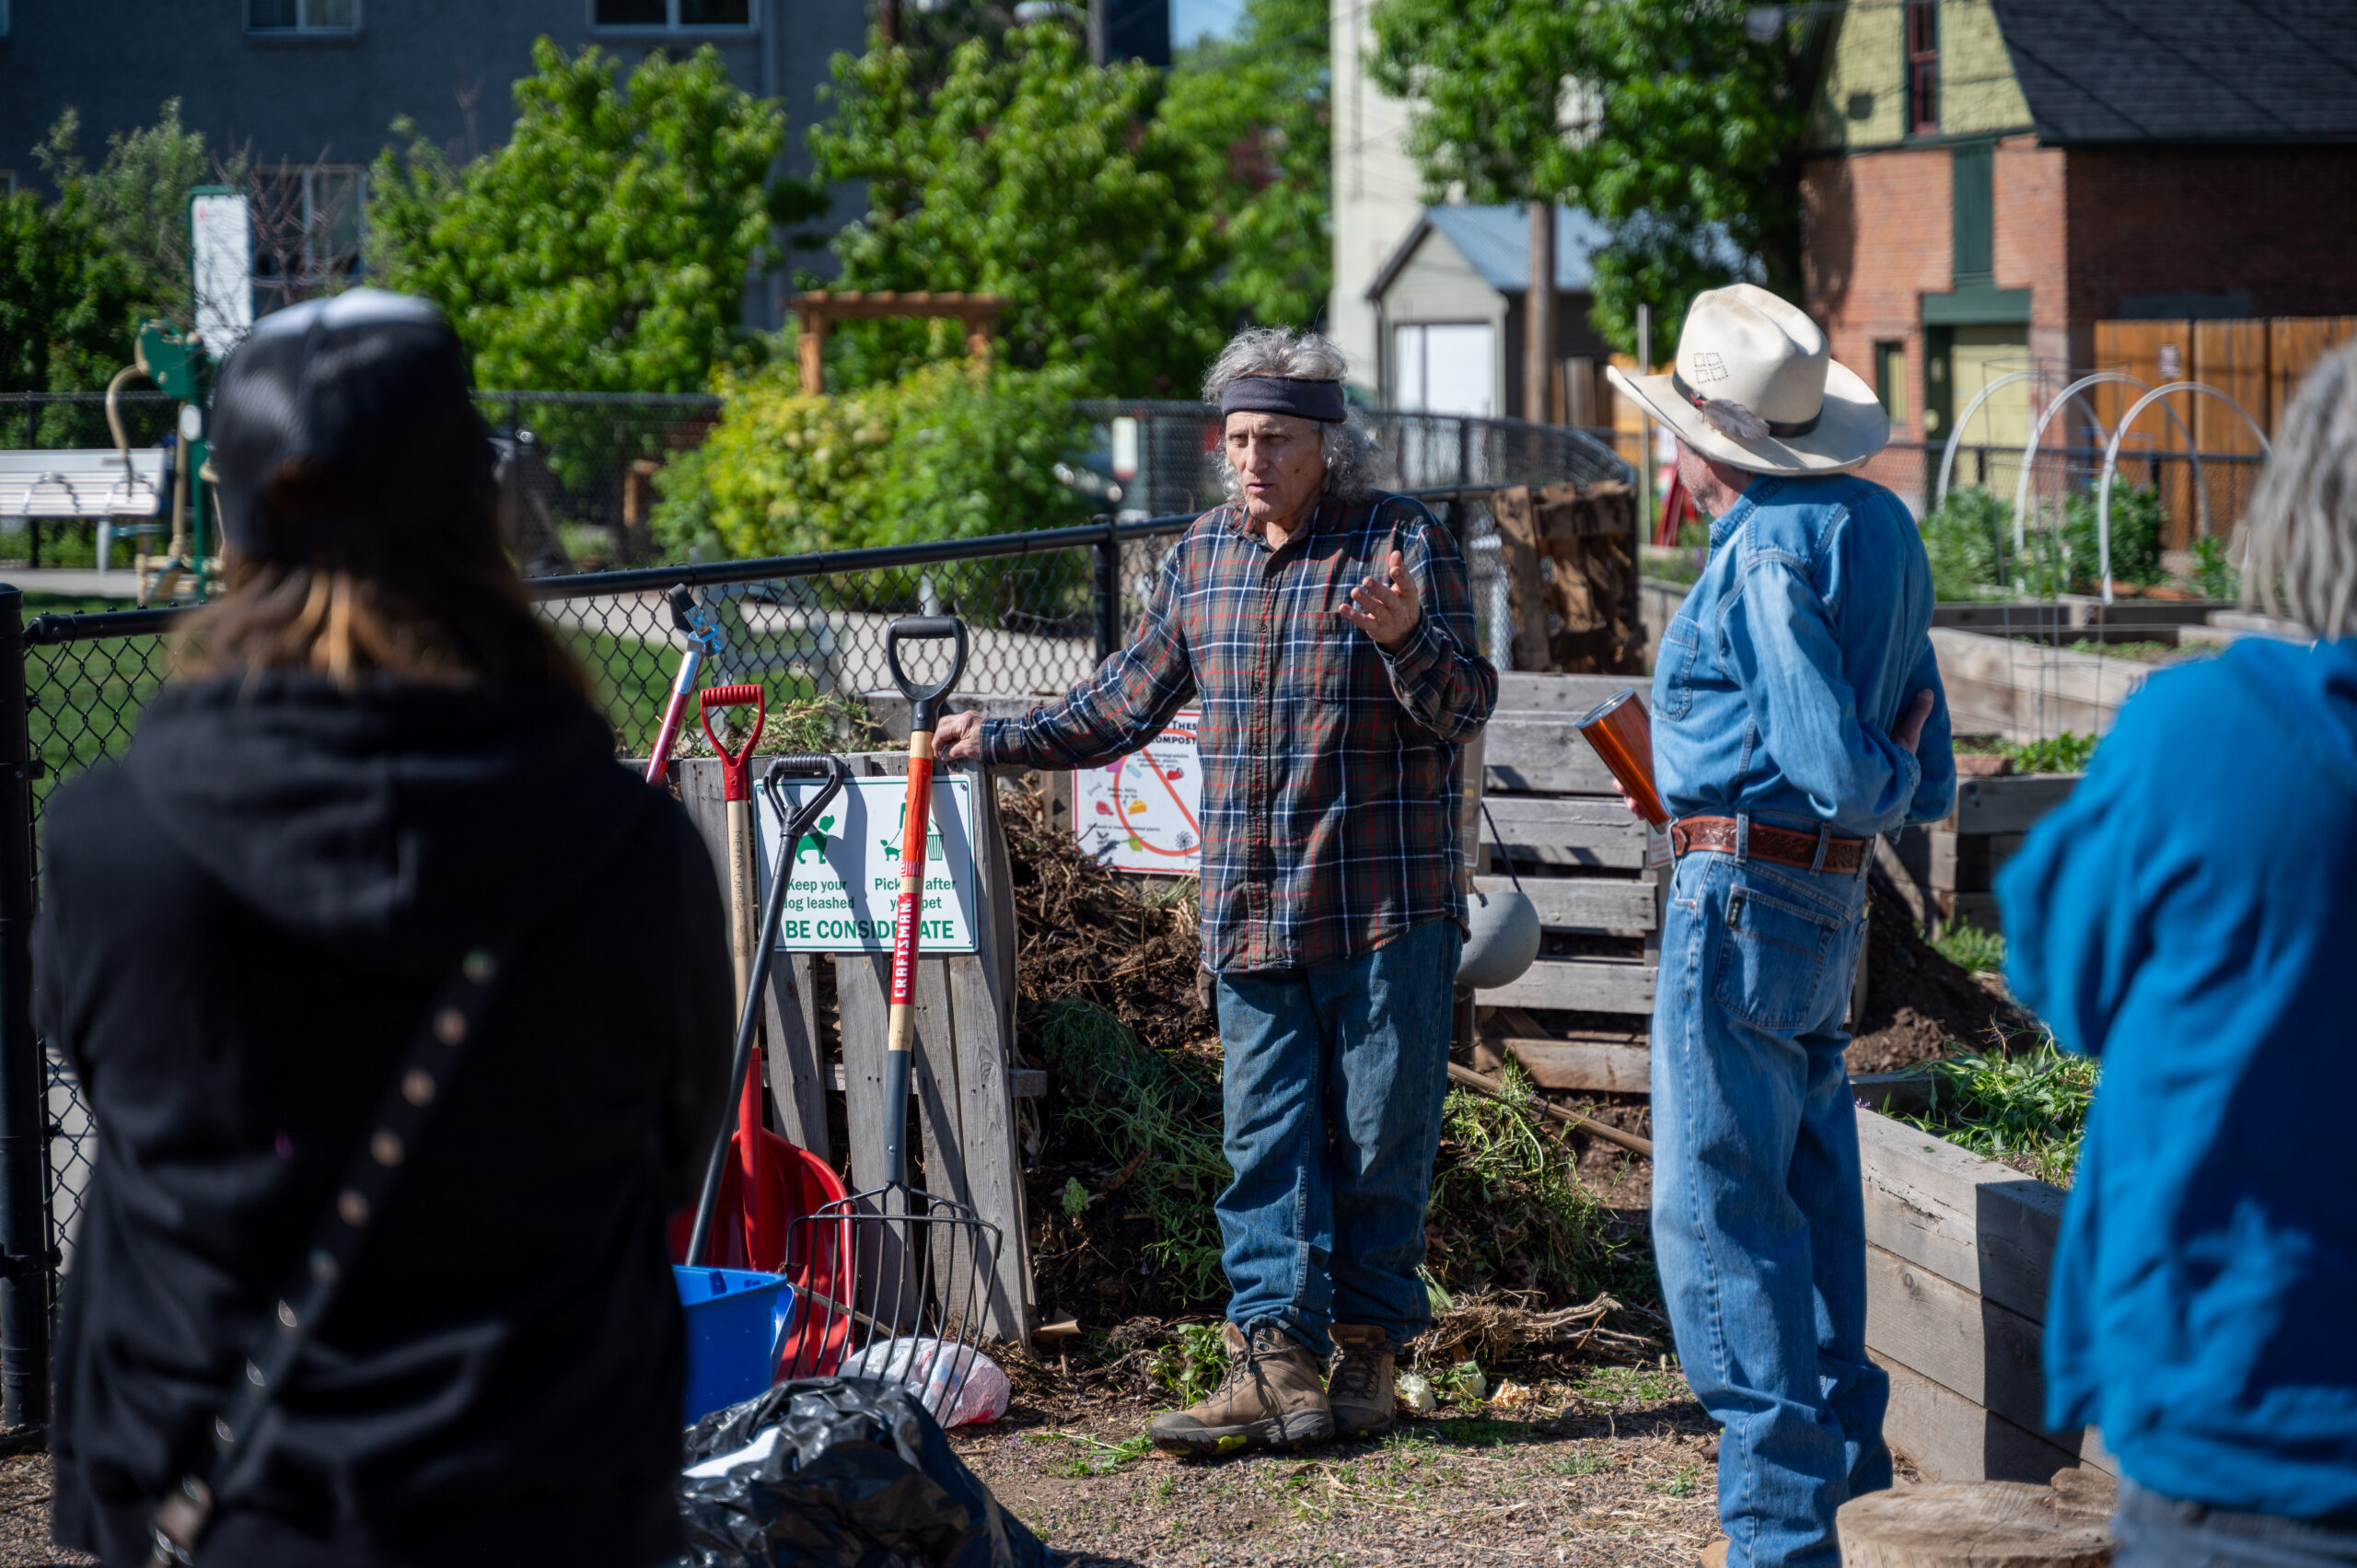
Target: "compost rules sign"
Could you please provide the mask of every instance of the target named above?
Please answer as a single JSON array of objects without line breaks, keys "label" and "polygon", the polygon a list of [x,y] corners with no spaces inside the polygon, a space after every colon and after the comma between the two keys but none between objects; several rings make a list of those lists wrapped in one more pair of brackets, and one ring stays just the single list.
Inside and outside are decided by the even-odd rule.
[{"label": "compost rules sign", "polygon": [[1198,875],[1200,870],[1201,781],[1198,749],[1199,710],[1178,711],[1160,736],[1144,749],[1104,767],[1075,771],[1073,775],[1075,830],[1081,849],[1103,865],[1117,870],[1167,875]]},{"label": "compost rules sign", "polygon": [[[791,880],[785,893],[778,949],[818,953],[888,952],[894,942],[907,784],[903,777],[853,778],[792,851]],[[935,778],[919,937],[919,956],[975,952],[977,926],[974,865],[974,805],[970,777],[957,775]],[[781,825],[756,791],[763,872],[772,877],[783,864]],[[789,803],[797,805],[818,793],[819,781],[796,781],[784,785]]]}]

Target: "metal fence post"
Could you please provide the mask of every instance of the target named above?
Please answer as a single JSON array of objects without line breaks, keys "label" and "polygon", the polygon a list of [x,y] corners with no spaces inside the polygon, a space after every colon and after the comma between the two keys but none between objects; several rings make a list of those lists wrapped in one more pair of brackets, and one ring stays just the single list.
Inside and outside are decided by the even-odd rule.
[{"label": "metal fence post", "polygon": [[35,907],[31,783],[36,765],[29,751],[21,591],[0,584],[0,1425],[14,1428],[45,1425],[49,1417],[49,1289],[52,1268],[44,1151],[46,1112],[42,1052],[32,1026],[29,929]]},{"label": "metal fence post", "polygon": [[1093,520],[1105,528],[1105,537],[1095,544],[1095,596],[1097,657],[1101,662],[1124,645],[1120,610],[1120,548],[1113,518],[1102,516]]}]

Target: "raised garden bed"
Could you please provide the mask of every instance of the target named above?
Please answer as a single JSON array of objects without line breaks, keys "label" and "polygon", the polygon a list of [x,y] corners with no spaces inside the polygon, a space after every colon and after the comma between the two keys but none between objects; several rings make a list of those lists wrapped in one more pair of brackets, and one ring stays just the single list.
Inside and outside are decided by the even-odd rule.
[{"label": "raised garden bed", "polygon": [[2040,1358],[2049,1275],[2065,1196],[2061,1189],[1896,1120],[1862,1109],[1859,1120],[1868,1253],[1868,1349],[1893,1383],[1885,1433],[1892,1445],[1924,1480],[2048,1481],[2057,1470],[2084,1464],[2116,1474],[2116,1466],[2092,1432],[2051,1433],[2043,1429],[2044,1387]]}]

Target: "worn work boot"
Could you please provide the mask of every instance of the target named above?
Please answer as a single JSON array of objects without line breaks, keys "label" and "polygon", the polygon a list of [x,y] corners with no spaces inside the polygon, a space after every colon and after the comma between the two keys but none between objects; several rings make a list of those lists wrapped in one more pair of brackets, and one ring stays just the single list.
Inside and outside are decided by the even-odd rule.
[{"label": "worn work boot", "polygon": [[1148,1426],[1148,1434],[1159,1448],[1199,1457],[1253,1448],[1289,1448],[1324,1441],[1333,1436],[1334,1425],[1315,1358],[1291,1337],[1272,1327],[1260,1327],[1248,1343],[1242,1332],[1230,1323],[1222,1331],[1232,1359],[1226,1377],[1211,1396],[1190,1409],[1156,1417]]},{"label": "worn work boot", "polygon": [[1329,1333],[1337,1348],[1326,1389],[1337,1436],[1374,1435],[1388,1430],[1393,1423],[1395,1393],[1395,1360],[1383,1330],[1371,1326],[1334,1325]]},{"label": "worn work boot", "polygon": [[1713,1538],[1704,1548],[1701,1559],[1701,1568],[1724,1568],[1729,1552],[1731,1543],[1729,1538],[1722,1535]]}]

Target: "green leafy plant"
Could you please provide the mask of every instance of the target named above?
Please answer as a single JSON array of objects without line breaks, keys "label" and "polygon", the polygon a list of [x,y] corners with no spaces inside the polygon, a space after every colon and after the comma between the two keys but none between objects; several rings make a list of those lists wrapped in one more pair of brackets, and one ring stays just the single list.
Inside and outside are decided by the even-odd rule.
[{"label": "green leafy plant", "polygon": [[1926,1115],[1906,1119],[1967,1149],[2010,1163],[2042,1179],[2068,1186],[2074,1174],[2086,1117],[2100,1075],[2096,1059],[2062,1051],[2049,1037],[2037,1051],[2010,1058],[1962,1053],[1933,1063],[1933,1104]]},{"label": "green leafy plant", "polygon": [[1999,590],[2001,551],[2009,546],[2011,507],[1980,486],[1952,487],[1937,507],[1922,518],[1921,530],[1931,569],[1934,598],[1944,603],[1986,598]]},{"label": "green leafy plant", "polygon": [[772,216],[764,182],[785,134],[781,108],[735,87],[720,52],[707,45],[682,61],[656,51],[617,80],[620,61],[592,47],[570,56],[544,37],[533,46],[534,74],[515,83],[515,131],[506,145],[460,168],[405,121],[394,132],[410,139],[405,154],[386,149],[372,170],[369,220],[373,261],[386,284],[440,302],[472,355],[477,382],[485,387],[610,391],[702,392],[714,366],[752,351],[740,319],[745,276],[766,245]]},{"label": "green leafy plant", "polygon": [[[1080,1133],[1116,1168],[1129,1172],[1125,1202],[1144,1212],[1154,1237],[1144,1248],[1145,1257],[1173,1276],[1173,1293],[1183,1301],[1208,1307],[1225,1298],[1221,1238],[1212,1202],[1233,1177],[1223,1150],[1218,1082],[1174,1057],[1146,1049],[1114,1016],[1087,1002],[1066,999],[1042,1005],[1039,1028],[1050,1070],[1062,1082],[1086,1086],[1086,1096],[1066,1111],[1066,1127]],[[1216,1342],[1216,1325],[1206,1330]]]},{"label": "green leafy plant", "polygon": [[1069,406],[1076,384],[1073,371],[995,371],[940,361],[922,366],[893,380],[834,397],[805,394],[791,363],[721,376],[722,421],[700,447],[671,461],[656,478],[660,499],[650,522],[658,544],[679,555],[700,543],[743,557],[963,538],[1086,521],[1089,503],[1055,481],[1052,469],[1085,447],[1087,428]]},{"label": "green leafy plant", "polygon": [[2089,734],[2065,730],[2053,737],[2004,745],[2003,750],[2014,758],[2017,771],[2033,773],[2072,773],[2084,772],[2096,747],[2097,738]]},{"label": "green leafy plant", "polygon": [[1224,1325],[1217,1323],[1183,1323],[1176,1326],[1173,1339],[1157,1347],[1147,1369],[1153,1382],[1178,1399],[1182,1405],[1191,1405],[1209,1396],[1225,1376],[1231,1358],[1223,1332]]},{"label": "green leafy plant", "polygon": [[1502,1098],[1453,1088],[1444,1105],[1443,1152],[1436,1166],[1428,1225],[1440,1230],[1446,1241],[1426,1254],[1431,1279],[1447,1292],[1464,1294],[1495,1283],[1545,1292],[1551,1298],[1583,1298],[1615,1283],[1619,1244],[1609,1239],[1609,1217],[1594,1193],[1579,1180],[1568,1149],[1536,1107],[1536,1090],[1518,1066],[1510,1064],[1500,1077]]},{"label": "green leafy plant", "polygon": [[[1081,388],[1098,395],[1186,395],[1227,331],[1231,309],[1218,281],[1227,250],[1199,149],[1159,116],[1163,74],[1140,64],[1092,66],[1071,28],[1054,20],[1008,30],[995,47],[977,37],[952,51],[942,80],[929,87],[911,50],[875,43],[863,56],[836,58],[833,115],[808,138],[819,174],[832,182],[865,181],[871,210],[836,238],[841,288],[986,291],[1005,300],[994,355],[1018,370],[1071,367]],[[848,389],[895,378],[922,362],[964,352],[953,324],[884,320],[848,323],[830,335],[829,385]]]},{"label": "green leafy plant", "polygon": [[[1607,226],[1610,238],[1596,256],[1594,324],[1620,350],[1633,350],[1636,305],[1651,305],[1656,353],[1667,347],[1694,293],[1745,276],[1797,297],[1802,248],[1800,174],[1807,145],[1808,93],[1817,67],[1798,14],[1715,0],[1689,5],[1560,5],[1551,0],[1383,0],[1371,13],[1376,45],[1368,59],[1369,77],[1393,98],[1415,105],[1409,141],[1433,200],[1456,188],[1476,202],[1558,201],[1585,209]],[[1565,134],[1564,110],[1577,100],[1578,133]]]},{"label": "green leafy plant", "polygon": [[2004,937],[1973,925],[1951,921],[1937,925],[1929,944],[1952,963],[1969,971],[2002,971],[2005,952]]},{"label": "green leafy plant", "polygon": [[[2111,575],[2115,582],[2147,587],[2164,582],[2167,576],[2162,563],[2162,541],[2165,514],[2156,487],[2114,486],[2109,511]],[[2096,494],[2086,492],[2069,496],[2064,508],[2063,542],[2072,583],[2091,587],[2100,583],[2102,574]]]},{"label": "green leafy plant", "polygon": [[2214,536],[2205,535],[2195,540],[2193,581],[2203,595],[2212,599],[2233,600],[2238,598],[2240,590],[2240,572],[2232,560],[2227,547]]},{"label": "green leafy plant", "polygon": [[1143,1433],[1118,1443],[1109,1443],[1085,1434],[1062,1431],[1023,1434],[1025,1441],[1039,1443],[1064,1443],[1074,1446],[1070,1459],[1049,1473],[1074,1479],[1107,1475],[1152,1451],[1152,1439]]},{"label": "green leafy plant", "polygon": [[1060,1206],[1068,1216],[1077,1216],[1086,1211],[1090,1201],[1090,1196],[1086,1187],[1075,1178],[1070,1178],[1060,1193]]}]

